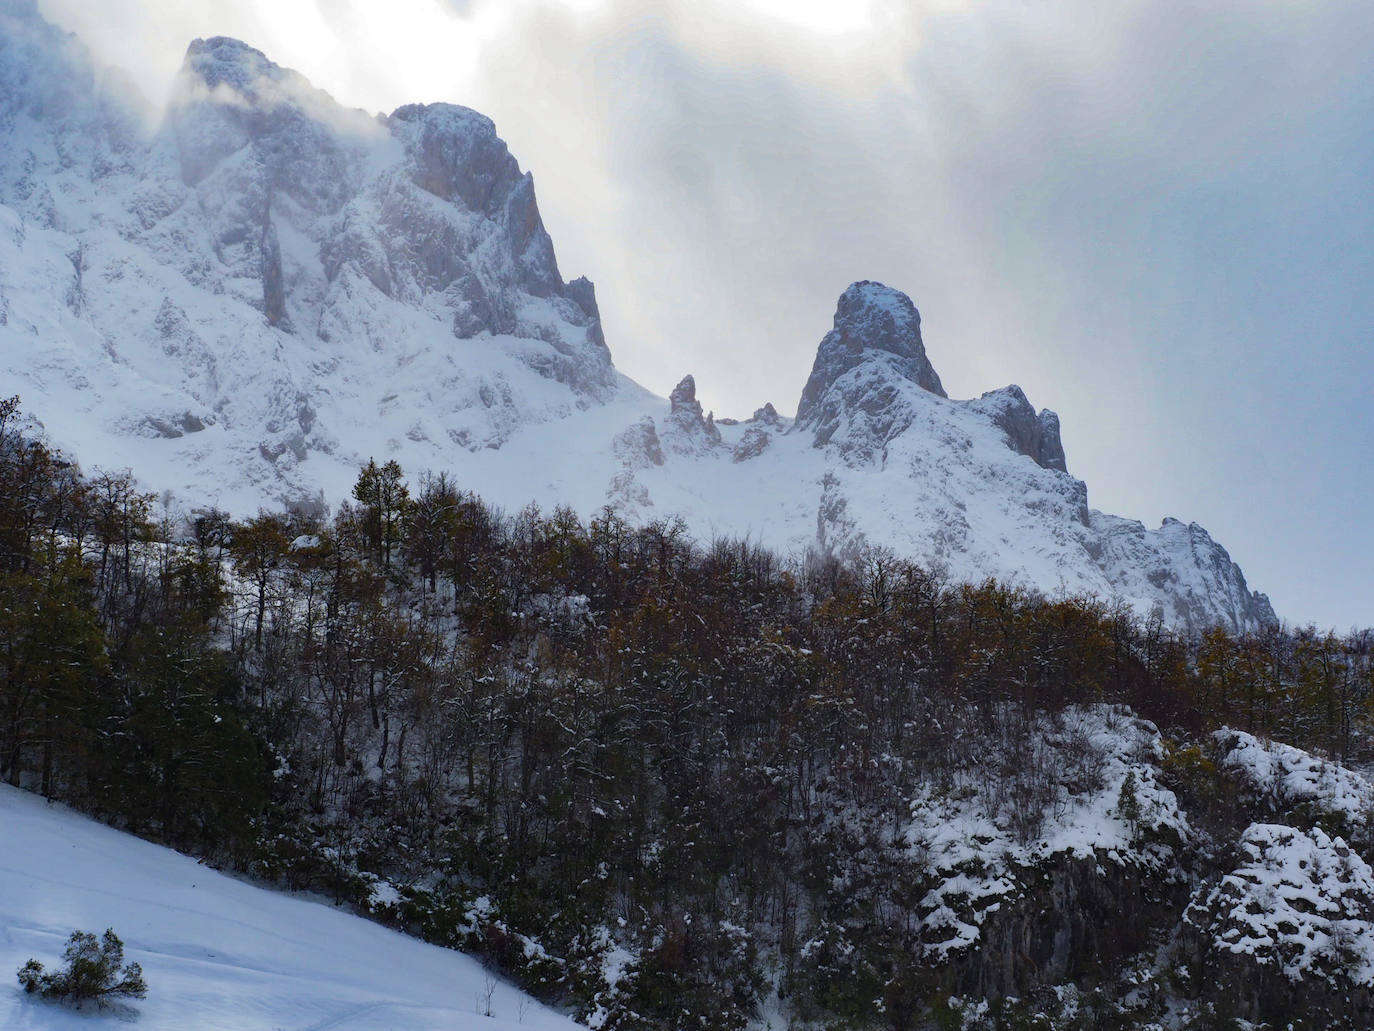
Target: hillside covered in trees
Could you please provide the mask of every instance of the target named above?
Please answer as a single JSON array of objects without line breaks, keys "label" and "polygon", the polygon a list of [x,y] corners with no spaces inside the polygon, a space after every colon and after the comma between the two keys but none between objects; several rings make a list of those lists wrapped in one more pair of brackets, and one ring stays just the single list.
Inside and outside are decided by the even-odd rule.
[{"label": "hillside covered in trees", "polygon": [[782,557],[740,540],[695,541],[671,521],[632,528],[610,508],[585,523],[568,510],[499,512],[446,477],[369,463],[339,512],[265,512],[240,523],[212,510],[175,523],[127,472],[88,474],[29,435],[15,398],[0,405],[0,776],[140,834],[285,888],[314,890],[428,940],[471,951],[594,1028],[1234,1027],[1368,1027],[1374,1015],[1374,787],[1357,771],[1373,759],[1374,634],[1271,628],[1256,636],[1183,635],[1101,598],[1049,598],[993,583],[958,584],[879,549],[846,563],[824,554]]}]

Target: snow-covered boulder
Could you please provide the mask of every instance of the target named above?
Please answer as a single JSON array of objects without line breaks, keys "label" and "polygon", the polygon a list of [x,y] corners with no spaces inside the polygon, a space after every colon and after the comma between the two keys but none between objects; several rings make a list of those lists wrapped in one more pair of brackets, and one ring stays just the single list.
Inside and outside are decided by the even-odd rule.
[{"label": "snow-covered boulder", "polygon": [[1197,941],[1197,959],[1193,976],[1203,983],[1198,987],[1226,1001],[1241,1016],[1262,1012],[1284,1012],[1313,1021],[1313,1026],[1350,1027],[1349,1014],[1368,1011],[1374,983],[1374,870],[1339,837],[1333,838],[1317,826],[1307,831],[1275,824],[1252,824],[1239,841],[1236,866],[1217,883],[1199,890],[1183,917]]}]

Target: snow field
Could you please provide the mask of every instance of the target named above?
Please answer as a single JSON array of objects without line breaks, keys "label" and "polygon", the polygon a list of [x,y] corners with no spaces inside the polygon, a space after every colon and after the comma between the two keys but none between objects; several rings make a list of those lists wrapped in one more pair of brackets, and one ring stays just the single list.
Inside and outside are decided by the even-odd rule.
[{"label": "snow field", "polygon": [[[0,1027],[10,1031],[58,1031],[123,1027],[131,1020],[144,1031],[511,1031],[570,1031],[579,1026],[489,974],[471,957],[430,945],[322,903],[259,888],[201,865],[192,859],[115,830],[28,793],[0,785]],[[148,998],[102,1012],[83,1012],[24,996],[14,973],[30,957],[59,968],[62,948],[73,929],[100,933],[109,926],[125,941],[125,960],[141,963],[149,989]]]}]

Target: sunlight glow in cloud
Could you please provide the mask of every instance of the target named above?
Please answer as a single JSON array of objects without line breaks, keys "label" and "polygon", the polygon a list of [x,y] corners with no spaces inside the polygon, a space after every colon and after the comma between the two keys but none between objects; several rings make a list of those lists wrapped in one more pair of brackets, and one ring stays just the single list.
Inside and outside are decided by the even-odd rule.
[{"label": "sunlight glow in cloud", "polygon": [[870,30],[873,26],[873,5],[871,0],[745,0],[745,5],[767,17],[779,20],[813,32],[832,34]]}]

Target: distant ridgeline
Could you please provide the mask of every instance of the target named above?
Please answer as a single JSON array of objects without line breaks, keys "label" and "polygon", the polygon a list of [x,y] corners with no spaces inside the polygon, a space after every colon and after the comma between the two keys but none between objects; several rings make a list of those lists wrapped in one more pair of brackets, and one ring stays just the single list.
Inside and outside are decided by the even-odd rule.
[{"label": "distant ridgeline", "polygon": [[25,434],[13,400],[0,406],[0,777],[284,888],[315,890],[425,939],[476,952],[535,992],[601,1029],[743,1028],[763,1011],[821,1028],[1052,1027],[1226,1026],[1231,1017],[1279,1026],[1366,1028],[1374,1024],[1374,790],[1353,768],[1370,761],[1371,633],[1340,637],[1308,630],[1187,635],[1121,607],[945,579],[879,548],[789,561],[744,541],[693,542],[678,523],[627,524],[612,508],[587,521],[568,510],[500,512],[442,475],[409,484],[395,463],[368,464],[338,514],[267,512],[241,522],[209,510],[171,526],[125,473],[89,475]]},{"label": "distant ridgeline", "polygon": [[691,375],[662,399],[615,370],[592,282],[562,276],[532,182],[486,116],[455,104],[406,105],[384,115],[348,109],[251,46],[222,36],[190,43],[165,112],[146,111],[118,75],[99,71],[80,41],[46,22],[28,0],[0,0],[0,385],[19,395],[54,443],[105,469],[135,466],[143,484],[187,507],[216,505],[239,517],[295,503],[335,504],[348,497],[358,467],[373,455],[418,470],[447,469],[494,506],[568,505],[586,522],[608,504],[634,527],[679,515],[692,534],[754,540],[781,553],[827,550],[848,560],[878,546],[969,583],[985,580],[1124,601],[1185,631],[1255,632],[1275,619],[1226,550],[1199,525],[1169,518],[1156,528],[1091,508],[1088,485],[1071,474],[1055,412],[1036,408],[1015,384],[968,399],[949,398],[926,350],[918,309],[902,291],[866,280],[841,290],[831,325],[794,344],[797,363],[813,362],[793,420],[765,400],[744,420],[704,411]]}]

